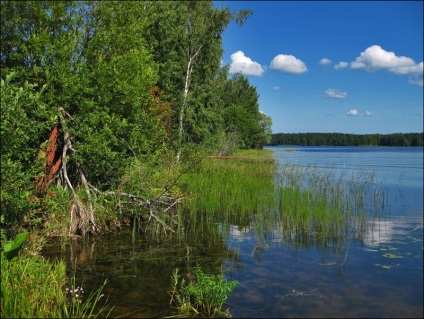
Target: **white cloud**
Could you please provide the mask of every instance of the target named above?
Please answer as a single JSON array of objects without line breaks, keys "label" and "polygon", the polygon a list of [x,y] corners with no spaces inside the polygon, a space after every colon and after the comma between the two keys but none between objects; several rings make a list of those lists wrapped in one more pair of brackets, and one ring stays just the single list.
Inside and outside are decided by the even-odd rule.
[{"label": "white cloud", "polygon": [[359,114],[357,110],[355,109],[353,109],[347,112],[348,117],[349,116],[357,116]]},{"label": "white cloud", "polygon": [[372,116],[372,113],[371,112],[367,110],[365,113],[365,116]]},{"label": "white cloud", "polygon": [[342,61],[340,62],[333,67],[337,70],[342,69],[347,67],[349,63],[348,62],[344,62]]},{"label": "white cloud", "polygon": [[347,95],[347,93],[345,92],[333,89],[328,89],[324,92],[327,98],[345,98]]},{"label": "white cloud", "polygon": [[280,54],[276,56],[275,56],[273,60],[271,62],[270,67],[271,69],[285,73],[296,74],[301,74],[306,72],[307,70],[306,64],[292,55],[288,55]]},{"label": "white cloud", "polygon": [[274,85],[273,90],[275,90],[277,91],[281,89],[280,86],[275,86]]},{"label": "white cloud", "polygon": [[415,85],[417,85],[423,87],[423,71],[424,67],[423,66],[423,62],[422,62],[417,65],[416,72],[411,73],[409,77],[409,83]]},{"label": "white cloud", "polygon": [[351,69],[362,69],[369,72],[376,71],[381,69],[385,69],[393,73],[400,74],[404,74],[408,73],[412,71],[417,64],[410,58],[402,56],[399,57],[394,54],[396,53],[386,51],[377,45],[373,45],[365,50],[359,57],[357,57],[355,61],[351,63]]},{"label": "white cloud", "polygon": [[231,56],[232,63],[231,63],[229,72],[232,73],[240,73],[244,75],[246,75],[261,76],[265,71],[259,63],[252,61],[249,57],[245,56],[243,52],[242,51],[238,51],[234,53]]},{"label": "white cloud", "polygon": [[319,63],[321,65],[328,65],[332,63],[332,61],[330,59],[326,58],[322,58]]},{"label": "white cloud", "polygon": [[386,70],[394,74],[409,75],[409,83],[420,86],[423,86],[423,62],[417,64],[413,59],[403,56],[396,56],[394,52],[390,52],[386,51],[377,45],[373,45],[365,50],[354,62],[351,62],[351,69],[361,69],[370,72],[381,70]]}]

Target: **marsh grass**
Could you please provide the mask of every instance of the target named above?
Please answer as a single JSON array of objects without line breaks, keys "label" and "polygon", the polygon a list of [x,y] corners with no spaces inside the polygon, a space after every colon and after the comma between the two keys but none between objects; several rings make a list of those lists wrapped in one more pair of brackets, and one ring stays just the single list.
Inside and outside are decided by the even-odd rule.
[{"label": "marsh grass", "polygon": [[189,195],[185,203],[191,213],[191,217],[195,219],[199,212],[205,212],[209,218],[216,221],[216,217],[224,215],[229,220],[235,219],[239,222],[248,223],[252,213],[268,211],[272,208],[274,187],[273,182],[275,170],[275,166],[273,163],[249,162],[239,159],[231,159],[223,160],[207,159],[196,172],[190,173],[184,176],[183,186]]},{"label": "marsh grass", "polygon": [[[365,230],[365,217],[369,214],[376,214],[384,201],[384,195],[375,181],[374,173],[370,172],[348,175],[346,171],[323,170],[313,166],[279,165],[275,163],[248,161],[238,158],[224,160],[214,159],[206,159],[195,171],[188,174],[183,178],[183,188],[187,195],[185,203],[190,213],[191,223],[222,223],[224,230],[226,225],[252,226],[258,231],[264,233],[278,227],[282,229],[285,235],[293,239],[300,236],[312,236],[317,239],[328,238],[335,240],[352,236],[361,237]],[[264,154],[250,150],[237,153],[237,155],[259,158]]]},{"label": "marsh grass", "polygon": [[97,318],[106,308],[96,309],[99,301],[104,284],[97,290],[89,294],[86,299],[81,288],[68,287],[65,291],[68,282],[65,263],[62,261],[51,263],[42,257],[38,256],[34,257],[20,256],[9,260],[2,253],[1,289],[1,317],[6,318]]}]

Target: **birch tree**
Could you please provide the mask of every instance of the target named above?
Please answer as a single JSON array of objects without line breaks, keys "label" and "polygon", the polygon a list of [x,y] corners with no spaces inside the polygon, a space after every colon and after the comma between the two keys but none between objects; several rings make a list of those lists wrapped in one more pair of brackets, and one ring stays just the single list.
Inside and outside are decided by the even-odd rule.
[{"label": "birch tree", "polygon": [[[188,106],[188,102],[194,70],[200,57],[204,52],[206,47],[213,41],[221,45],[223,31],[231,21],[235,21],[240,27],[251,14],[251,11],[245,10],[241,10],[235,13],[231,13],[229,8],[213,8],[213,1],[186,1],[182,3],[185,7],[185,41],[183,51],[185,58],[184,85],[180,103],[178,119],[178,142],[177,163],[180,159],[183,138],[185,117]],[[216,61],[209,61],[209,63],[219,63],[222,56],[222,45],[221,49],[212,59]]]}]

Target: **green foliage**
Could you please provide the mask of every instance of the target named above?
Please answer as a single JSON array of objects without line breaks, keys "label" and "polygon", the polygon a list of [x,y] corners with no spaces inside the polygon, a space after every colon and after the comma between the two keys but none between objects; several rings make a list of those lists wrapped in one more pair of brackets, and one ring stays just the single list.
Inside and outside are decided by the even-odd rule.
[{"label": "green foliage", "polygon": [[279,133],[275,134],[272,134],[269,144],[274,145],[288,145],[311,146],[319,146],[323,145],[334,146],[423,146],[424,137],[424,133],[405,133],[383,134],[353,134],[331,133]]},{"label": "green foliage", "polygon": [[201,315],[209,317],[231,317],[228,309],[224,311],[222,308],[229,295],[238,284],[238,281],[228,281],[222,273],[218,275],[206,275],[198,264],[193,270],[194,281],[188,283],[179,273],[179,268],[174,269],[171,279],[172,288],[171,295],[171,303],[174,302],[177,306],[177,310],[181,316],[194,315]]},{"label": "green foliage", "polygon": [[86,299],[74,294],[69,294],[65,289],[67,282],[65,262],[61,261],[52,264],[43,258],[39,257],[28,257],[24,255],[10,260],[5,257],[2,252],[1,257],[2,266],[1,277],[1,316],[4,318],[97,318],[106,308],[104,307],[99,310],[95,310],[101,296],[101,292],[104,287],[104,283],[98,290],[91,292]]},{"label": "green foliage", "polygon": [[17,256],[18,251],[26,240],[28,235],[28,233],[19,233],[14,239],[14,240],[3,245],[3,251],[6,257],[6,258],[10,259],[13,257]]},{"label": "green foliage", "polygon": [[41,100],[43,90],[36,92],[37,85],[32,85],[27,82],[21,87],[15,81],[18,74],[12,73],[1,80],[1,147],[1,182],[2,186],[1,211],[4,218],[4,227],[13,233],[21,226],[25,215],[34,213],[37,204],[28,200],[34,188],[33,183],[35,176],[42,174],[42,164],[37,158],[37,154],[42,144],[47,138],[52,125],[55,121],[55,113],[48,110],[46,106]]},{"label": "green foliage", "polygon": [[[245,78],[228,79],[228,68],[221,68],[222,48],[222,35],[227,25],[233,21],[240,25],[251,15],[250,11],[231,12],[229,8],[215,8],[212,1],[142,1],[138,2],[80,1],[41,1],[35,2],[1,1],[1,31],[1,175],[2,189],[1,208],[6,238],[20,232],[20,228],[37,228],[43,224],[49,232],[66,220],[66,210],[76,206],[74,195],[83,201],[78,208],[93,208],[93,217],[98,212],[103,222],[114,217],[114,202],[107,196],[101,196],[97,191],[113,192],[124,184],[126,190],[145,196],[160,193],[153,183],[129,178],[134,163],[159,156],[162,148],[175,152],[175,145],[180,152],[193,147],[191,143],[212,146],[221,139],[222,149],[228,153],[240,142],[243,147],[262,147],[265,127],[258,111],[256,91]],[[62,155],[66,166],[48,187],[48,198],[34,198],[34,180],[45,174],[43,158],[38,156],[40,149],[46,146],[49,135],[55,125],[59,127],[56,158]],[[248,90],[233,103],[224,94],[232,85],[238,93]],[[233,105],[242,107],[233,120],[226,118],[225,108]],[[184,134],[184,145],[179,144],[179,133]],[[247,123],[242,120],[247,115]],[[91,189],[86,193],[89,184]]]},{"label": "green foliage", "polygon": [[272,119],[259,111],[258,99],[259,97],[256,91],[256,88],[250,85],[247,78],[241,74],[237,74],[225,82],[225,89],[222,94],[222,98],[224,106],[223,112],[224,124],[225,128],[231,132],[235,132],[238,136],[238,147],[245,148],[254,148],[261,149],[268,141],[270,137],[270,128],[272,124]]}]

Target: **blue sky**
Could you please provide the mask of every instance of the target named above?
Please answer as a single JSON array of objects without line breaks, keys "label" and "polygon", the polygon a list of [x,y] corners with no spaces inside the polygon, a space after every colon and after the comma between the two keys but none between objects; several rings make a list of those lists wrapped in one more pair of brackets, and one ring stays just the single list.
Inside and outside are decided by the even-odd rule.
[{"label": "blue sky", "polygon": [[232,73],[240,72],[248,77],[251,84],[257,88],[260,110],[273,119],[273,133],[334,132],[359,134],[409,132],[423,132],[423,1],[326,1],[215,1],[215,6],[230,7],[231,11],[242,9],[253,9],[253,16],[240,28],[234,23],[230,23],[223,36],[224,55],[222,63],[229,66]]}]

